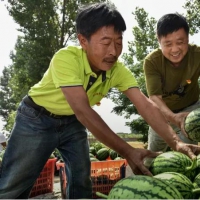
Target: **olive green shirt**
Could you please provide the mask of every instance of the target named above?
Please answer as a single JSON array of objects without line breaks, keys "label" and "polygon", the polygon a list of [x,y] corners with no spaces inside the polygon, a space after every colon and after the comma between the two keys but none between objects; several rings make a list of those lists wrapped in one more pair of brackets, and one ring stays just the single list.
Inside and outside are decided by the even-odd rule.
[{"label": "olive green shirt", "polygon": [[70,46],[61,49],[57,52],[56,52],[51,61],[50,65],[48,69],[45,73],[41,81],[33,86],[27,95],[31,96],[35,103],[46,108],[49,111],[54,114],[61,115],[70,115],[74,114],[74,113],[67,101],[60,87],[68,87],[83,86],[83,87],[87,93],[90,105],[93,106],[101,101],[101,99],[105,97],[111,88],[115,88],[121,91],[125,91],[133,87],[139,87],[133,75],[130,70],[121,63],[122,62],[117,61],[111,69],[105,72],[105,71],[98,77],[92,70],[88,62],[86,53],[81,47],[75,46]]},{"label": "olive green shirt", "polygon": [[199,89],[198,80],[200,73],[200,47],[193,45],[189,45],[188,51],[186,55],[182,61],[180,67],[173,67],[169,60],[164,57],[162,53],[161,49],[156,49],[145,58],[144,63],[144,71],[145,75],[147,92],[149,96],[154,95],[162,95],[163,100],[170,109],[175,112],[184,108],[198,101],[199,97]]}]

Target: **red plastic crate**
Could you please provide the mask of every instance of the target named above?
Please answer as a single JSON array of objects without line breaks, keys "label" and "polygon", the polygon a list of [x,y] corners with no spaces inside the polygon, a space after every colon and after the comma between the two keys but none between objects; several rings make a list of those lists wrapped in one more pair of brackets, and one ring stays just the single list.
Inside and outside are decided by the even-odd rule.
[{"label": "red plastic crate", "polygon": [[43,194],[50,193],[54,192],[53,191],[54,181],[54,177],[55,163],[57,159],[55,158],[51,159],[48,159],[48,160],[40,174],[35,183],[33,187],[29,196],[30,198],[33,197]]},{"label": "red plastic crate", "polygon": [[[94,199],[99,198],[96,194],[97,191],[102,193],[104,194],[108,194],[114,185],[120,180],[125,177],[127,163],[128,162],[124,159],[120,160],[115,160],[99,161],[91,162],[91,170],[92,190],[92,198]],[[62,199],[66,199],[66,191],[67,183],[65,171],[65,164],[61,162],[57,161],[59,162],[56,162],[56,166],[59,171],[60,176],[61,190]]]}]

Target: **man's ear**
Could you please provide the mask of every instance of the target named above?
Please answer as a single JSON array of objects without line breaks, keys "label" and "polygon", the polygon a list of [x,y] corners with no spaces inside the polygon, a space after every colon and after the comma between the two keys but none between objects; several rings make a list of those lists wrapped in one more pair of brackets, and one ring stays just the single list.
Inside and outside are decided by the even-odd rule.
[{"label": "man's ear", "polygon": [[157,36],[156,34],[159,45],[161,45],[161,44],[160,41],[161,43],[159,36],[158,38],[158,34]]},{"label": "man's ear", "polygon": [[78,34],[78,39],[80,44],[84,50],[86,50],[88,41],[82,34]]},{"label": "man's ear", "polygon": [[160,44],[160,39],[158,35],[156,34],[157,39]]}]

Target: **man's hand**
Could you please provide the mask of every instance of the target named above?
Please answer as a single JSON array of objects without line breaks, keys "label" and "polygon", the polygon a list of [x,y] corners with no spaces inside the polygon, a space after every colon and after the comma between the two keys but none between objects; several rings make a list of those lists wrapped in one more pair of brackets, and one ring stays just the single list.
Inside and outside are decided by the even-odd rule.
[{"label": "man's hand", "polygon": [[196,158],[196,155],[200,154],[200,146],[191,144],[187,144],[182,142],[178,142],[176,146],[176,149],[173,149],[179,152],[183,153],[190,157],[192,160]]},{"label": "man's hand", "polygon": [[172,123],[178,127],[179,127],[181,131],[185,136],[186,137],[188,137],[187,133],[185,131],[185,120],[187,116],[189,113],[190,112],[183,112],[175,114],[174,113],[173,121],[170,122]]},{"label": "man's hand", "polygon": [[144,149],[140,149],[136,148],[129,152],[128,154],[127,161],[129,164],[134,174],[139,175],[145,175],[152,176],[152,174],[144,164],[144,159],[148,157],[150,158],[154,158],[161,154],[161,152],[154,152]]}]

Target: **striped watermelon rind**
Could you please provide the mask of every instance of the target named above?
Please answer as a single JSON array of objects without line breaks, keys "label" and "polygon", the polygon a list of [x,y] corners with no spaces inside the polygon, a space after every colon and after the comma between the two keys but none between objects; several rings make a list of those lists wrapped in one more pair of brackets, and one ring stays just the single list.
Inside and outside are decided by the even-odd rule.
[{"label": "striped watermelon rind", "polygon": [[195,177],[193,182],[194,188],[198,189],[199,187],[200,189],[200,172],[199,175],[198,173],[196,177]]},{"label": "striped watermelon rind", "polygon": [[189,113],[185,120],[185,130],[188,135],[188,138],[194,141],[199,142],[200,142],[200,108],[198,108],[194,110]]},{"label": "striped watermelon rind", "polygon": [[192,199],[196,197],[195,194],[194,188],[195,190],[195,188],[191,180],[184,175],[180,173],[174,172],[163,172],[165,173],[158,174],[153,177],[163,180],[177,188],[178,191],[180,192],[184,199]]},{"label": "striped watermelon rind", "polygon": [[149,169],[152,173],[154,175],[160,174],[164,172],[177,172],[183,174],[189,178],[192,182],[196,175],[196,171],[195,170],[197,167],[197,160],[192,161],[188,156],[180,152],[174,151],[167,151],[169,152],[165,152],[159,155],[154,159],[149,168]]},{"label": "striped watermelon rind", "polygon": [[104,147],[105,148],[100,148],[102,149],[98,150],[96,154],[96,158],[101,161],[104,160],[106,160],[109,156],[109,149]]},{"label": "striped watermelon rind", "polygon": [[[200,154],[198,155],[197,156],[197,167],[200,169]],[[199,170],[199,171],[200,171],[200,170]]]},{"label": "striped watermelon rind", "polygon": [[117,156],[118,158],[118,153],[115,151],[111,149],[109,152],[110,157],[113,161]]},{"label": "striped watermelon rind", "polygon": [[115,184],[111,190],[108,195],[108,199],[183,199],[183,198],[179,191],[173,186],[162,180],[153,177],[142,175],[133,175],[120,180]]}]

